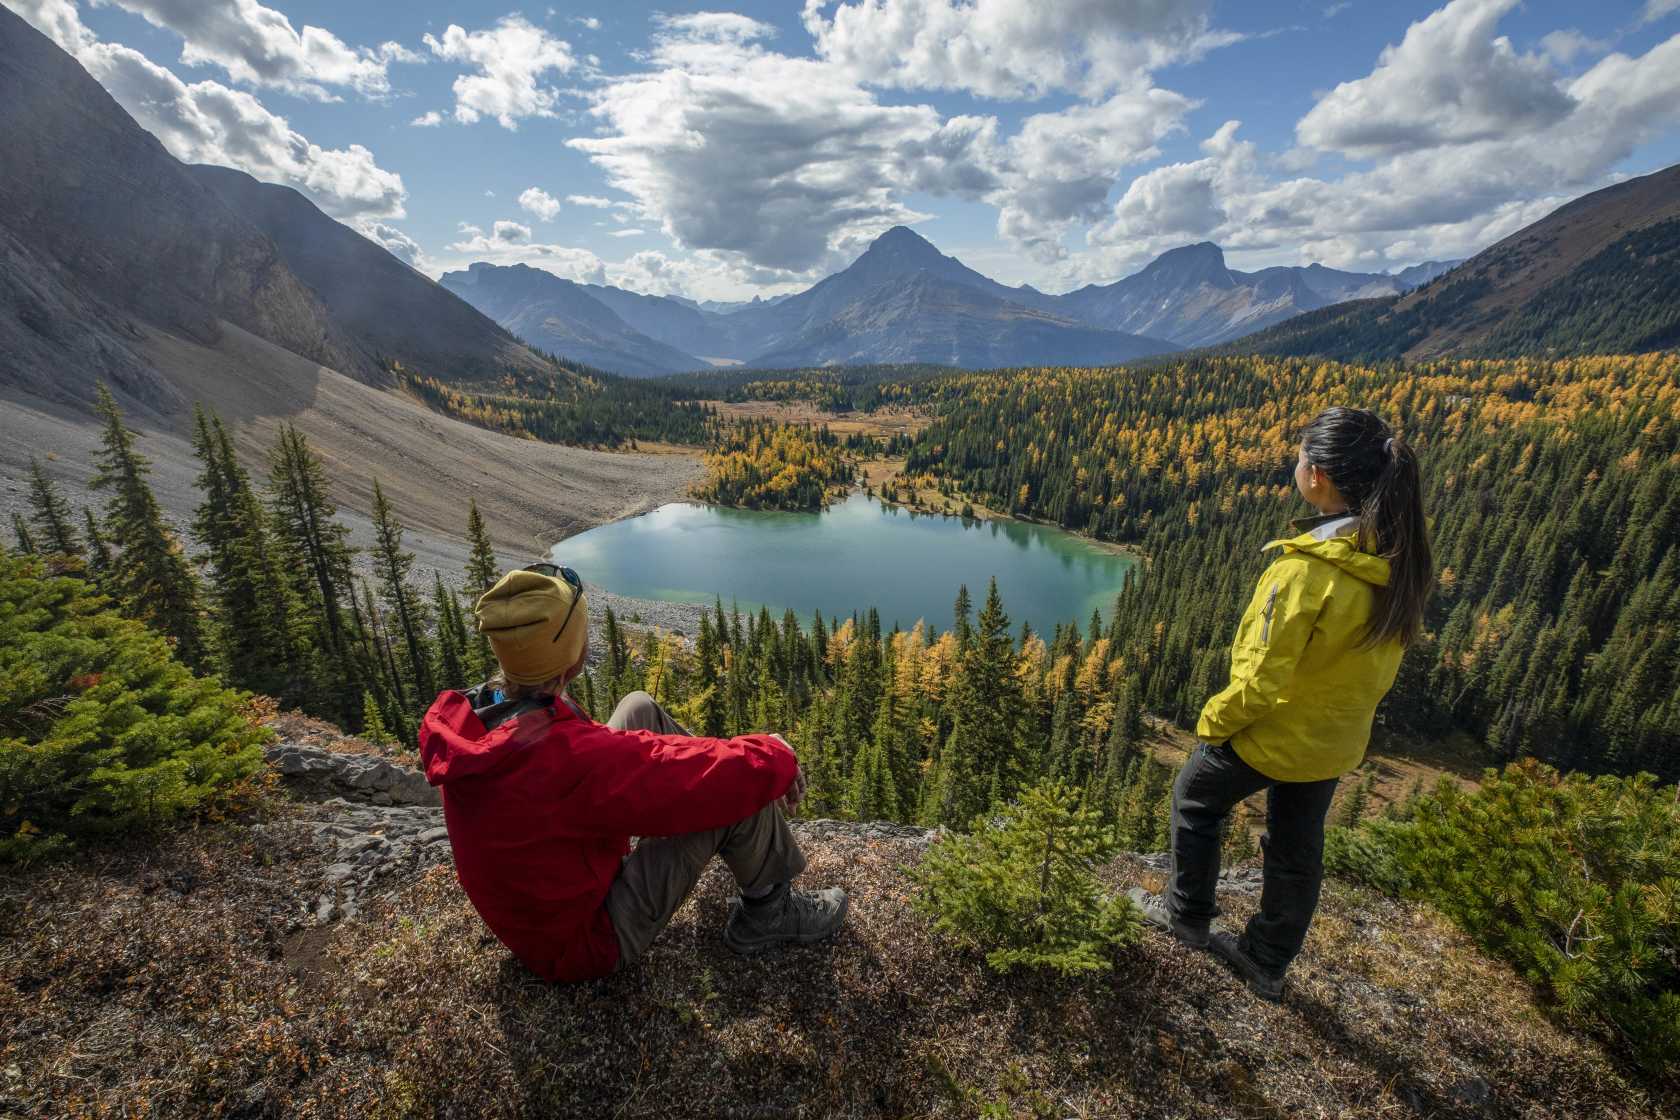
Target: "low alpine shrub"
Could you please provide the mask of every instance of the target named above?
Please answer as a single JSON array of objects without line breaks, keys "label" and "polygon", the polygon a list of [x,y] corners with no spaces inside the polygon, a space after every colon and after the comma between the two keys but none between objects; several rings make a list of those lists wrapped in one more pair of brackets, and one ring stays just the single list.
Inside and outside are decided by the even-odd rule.
[{"label": "low alpine shrub", "polygon": [[1485,950],[1512,963],[1569,1020],[1596,1028],[1619,1042],[1649,1069],[1672,1069],[1680,1057],[1680,792],[1647,774],[1630,777],[1566,775],[1529,760],[1487,774],[1480,788],[1469,792],[1449,780],[1409,804],[1403,819],[1372,821],[1354,830],[1333,830],[1327,838],[1326,863],[1331,869],[1393,893],[1426,899],[1464,928]]},{"label": "low alpine shrub", "polygon": [[1094,868],[1117,853],[1116,841],[1096,810],[1081,805],[1076,791],[1054,782],[1027,790],[1018,801],[995,815],[977,818],[968,834],[949,835],[932,847],[913,875],[920,887],[916,905],[934,919],[934,927],[960,943],[983,951],[988,965],[1001,973],[1020,966],[1052,969],[1064,975],[1111,969],[1113,948],[1136,942],[1140,931],[1138,915],[1126,897],[1107,895],[1095,877]]},{"label": "low alpine shrub", "polygon": [[175,659],[168,641],[142,623],[119,616],[82,579],[48,576],[39,561],[0,552],[0,861],[31,858],[89,835],[120,833],[159,825],[213,804],[263,766],[260,747],[270,734],[251,720],[245,695],[224,688],[216,679],[196,677]]}]

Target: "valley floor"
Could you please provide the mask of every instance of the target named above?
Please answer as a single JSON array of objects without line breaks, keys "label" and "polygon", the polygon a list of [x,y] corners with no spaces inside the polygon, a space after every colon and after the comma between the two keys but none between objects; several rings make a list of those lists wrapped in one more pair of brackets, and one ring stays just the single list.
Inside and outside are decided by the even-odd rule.
[{"label": "valley floor", "polygon": [[[1438,915],[1333,884],[1283,1004],[1257,1002],[1209,956],[1152,935],[1117,956],[1113,973],[1083,980],[989,973],[975,956],[942,943],[912,906],[904,868],[918,860],[934,836],[903,827],[806,821],[796,827],[810,858],[807,882],[845,886],[854,899],[848,926],[835,943],[748,961],[731,956],[719,939],[730,893],[726,873],[715,867],[642,963],[609,979],[573,986],[546,985],[525,972],[484,929],[454,880],[436,809],[336,798],[298,786],[265,794],[246,819],[99,851],[60,865],[0,873],[0,1115],[464,1116],[789,1117],[1648,1117],[1677,1115],[1674,1102],[1631,1080],[1594,1042],[1555,1026],[1510,969],[1488,961]],[[1111,887],[1161,883],[1163,856],[1124,856],[1102,872]],[[289,740],[275,758],[368,748],[281,721]],[[1249,864],[1233,872],[1221,896],[1238,922],[1256,906],[1255,869]],[[360,885],[354,906],[343,903],[346,881]]]}]

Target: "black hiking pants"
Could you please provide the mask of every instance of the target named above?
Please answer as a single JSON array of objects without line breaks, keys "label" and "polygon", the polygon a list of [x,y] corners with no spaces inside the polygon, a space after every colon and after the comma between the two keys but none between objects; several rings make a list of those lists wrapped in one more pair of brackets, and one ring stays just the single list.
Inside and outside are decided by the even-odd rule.
[{"label": "black hiking pants", "polygon": [[1339,779],[1310,782],[1282,782],[1266,777],[1243,761],[1231,747],[1202,744],[1194,750],[1177,777],[1173,791],[1171,830],[1172,853],[1171,878],[1164,898],[1171,913],[1183,923],[1207,926],[1219,913],[1215,899],[1221,856],[1221,826],[1237,804],[1261,790],[1268,790],[1267,829],[1262,841],[1264,876],[1260,910],[1246,925],[1247,951],[1258,964],[1281,975],[1302,948],[1319,899],[1323,872],[1324,824]]}]

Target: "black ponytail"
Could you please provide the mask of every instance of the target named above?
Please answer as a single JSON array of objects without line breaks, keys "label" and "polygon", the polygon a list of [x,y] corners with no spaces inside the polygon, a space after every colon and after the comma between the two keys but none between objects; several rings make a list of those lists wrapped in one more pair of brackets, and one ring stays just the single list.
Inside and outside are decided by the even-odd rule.
[{"label": "black ponytail", "polygon": [[1432,550],[1423,509],[1420,471],[1416,453],[1371,411],[1336,406],[1321,413],[1303,430],[1302,445],[1308,462],[1326,473],[1358,520],[1357,547],[1388,560],[1391,569],[1388,587],[1377,589],[1377,603],[1362,644],[1369,647],[1393,639],[1410,646],[1422,632],[1424,608],[1434,582]]}]

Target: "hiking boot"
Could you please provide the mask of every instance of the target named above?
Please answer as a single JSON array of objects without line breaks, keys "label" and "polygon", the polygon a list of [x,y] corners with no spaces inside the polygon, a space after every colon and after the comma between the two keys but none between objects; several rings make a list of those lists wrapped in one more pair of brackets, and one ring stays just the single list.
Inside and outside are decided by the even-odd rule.
[{"label": "hiking boot", "polygon": [[1217,956],[1233,967],[1246,982],[1250,990],[1259,997],[1274,1003],[1281,1001],[1285,975],[1268,970],[1250,955],[1246,935],[1241,937],[1222,931],[1212,933],[1208,947]]},{"label": "hiking boot", "polygon": [[1128,890],[1128,897],[1139,911],[1145,923],[1175,936],[1183,943],[1194,948],[1206,948],[1209,943],[1209,927],[1182,921],[1171,915],[1163,897],[1148,892],[1139,886]]},{"label": "hiking boot", "polygon": [[741,955],[751,955],[780,944],[808,944],[831,937],[843,926],[849,900],[841,888],[832,888],[811,892],[792,889],[783,882],[761,903],[737,898],[733,902],[723,938],[730,949]]}]

